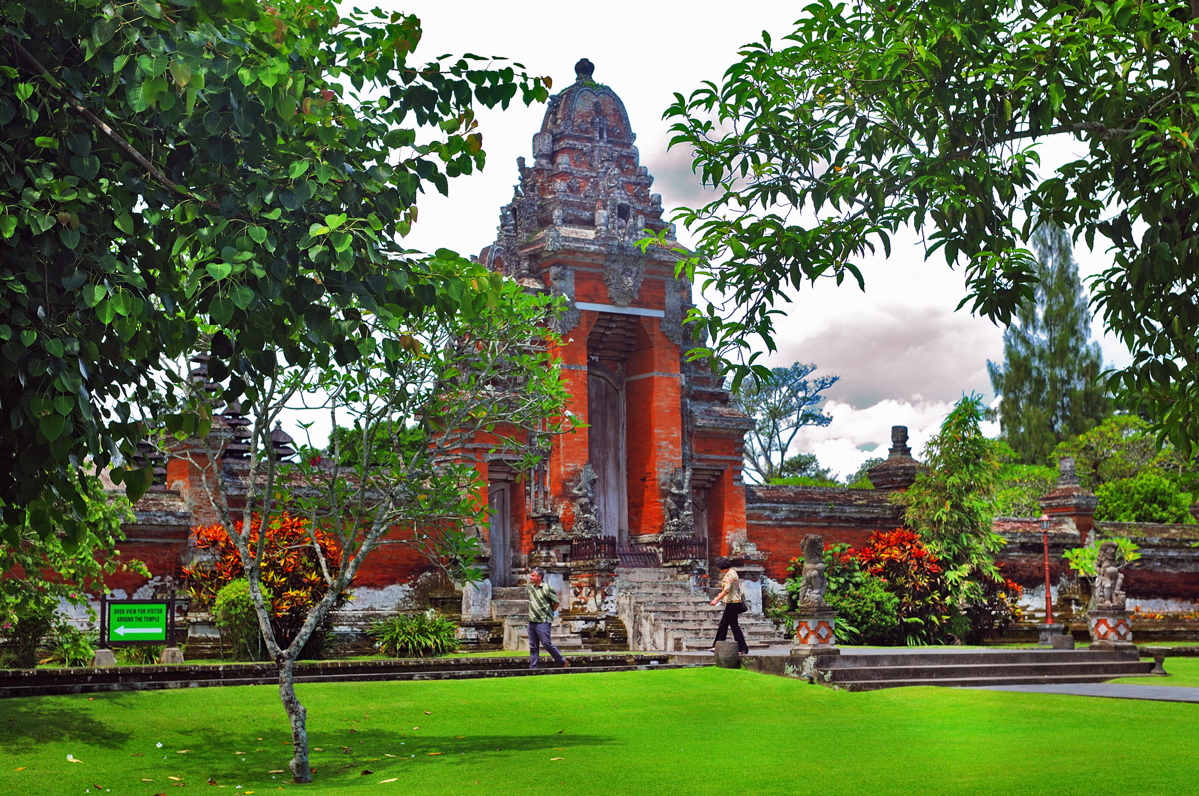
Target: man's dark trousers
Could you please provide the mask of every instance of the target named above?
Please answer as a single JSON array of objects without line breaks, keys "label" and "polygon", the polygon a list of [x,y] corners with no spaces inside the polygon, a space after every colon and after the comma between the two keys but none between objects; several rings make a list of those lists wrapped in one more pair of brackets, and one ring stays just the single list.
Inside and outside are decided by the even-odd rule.
[{"label": "man's dark trousers", "polygon": [[547,622],[535,623],[530,622],[528,626],[528,634],[530,657],[530,669],[538,669],[539,663],[540,647],[544,647],[557,664],[564,664],[564,658],[560,652],[551,642],[551,624]]}]

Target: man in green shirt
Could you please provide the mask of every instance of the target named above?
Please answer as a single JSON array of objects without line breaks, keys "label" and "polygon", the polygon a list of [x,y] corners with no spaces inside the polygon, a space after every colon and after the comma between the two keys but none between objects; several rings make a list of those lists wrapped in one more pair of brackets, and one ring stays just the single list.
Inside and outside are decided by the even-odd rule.
[{"label": "man in green shirt", "polygon": [[529,616],[528,635],[530,655],[530,669],[537,669],[539,664],[540,647],[544,647],[556,662],[568,669],[570,665],[551,641],[551,629],[554,613],[560,601],[554,589],[544,582],[544,571],[535,567],[530,573],[528,590],[529,600]]}]

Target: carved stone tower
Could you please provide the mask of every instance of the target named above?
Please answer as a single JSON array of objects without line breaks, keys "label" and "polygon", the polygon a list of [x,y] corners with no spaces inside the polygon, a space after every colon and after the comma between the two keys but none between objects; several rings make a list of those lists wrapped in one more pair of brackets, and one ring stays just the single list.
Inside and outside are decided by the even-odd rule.
[{"label": "carved stone tower", "polygon": [[[663,220],[661,196],[650,192],[653,179],[641,163],[626,108],[612,89],[593,80],[594,66],[585,58],[575,65],[576,81],[550,100],[540,131],[532,137],[533,164],[519,158],[519,181],[512,201],[501,210],[496,240],[479,256],[489,267],[525,283],[530,289],[547,290],[564,297],[568,309],[556,325],[563,342],[557,352],[571,397],[570,412],[588,425],[555,440],[545,467],[512,494],[513,546],[525,560],[552,566],[579,554],[584,536],[594,540],[595,550],[674,539],[697,560],[695,542],[702,542],[703,558],[728,552],[734,526],[744,537],[744,494],[739,473],[745,418],[730,407],[722,384],[681,360],[685,347],[683,317],[691,305],[690,283],[674,276],[678,258],[672,225]],[[641,249],[635,242],[661,233],[666,244]],[[494,462],[486,474],[490,483],[501,477],[502,465]]]}]

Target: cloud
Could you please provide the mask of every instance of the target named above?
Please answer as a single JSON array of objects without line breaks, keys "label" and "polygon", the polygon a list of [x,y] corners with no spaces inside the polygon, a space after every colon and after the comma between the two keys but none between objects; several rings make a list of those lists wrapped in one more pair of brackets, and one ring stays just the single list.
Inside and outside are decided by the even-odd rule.
[{"label": "cloud", "polygon": [[[909,446],[917,458],[921,457],[928,442],[937,432],[955,402],[949,401],[918,400],[914,401],[885,399],[863,409],[841,401],[829,400],[824,409],[834,418],[829,427],[802,429],[793,445],[792,452],[810,452],[815,454],[820,463],[842,478],[853,473],[869,458],[886,457],[891,444],[891,427],[898,425],[908,426]],[[988,436],[995,436],[999,433],[998,423],[984,422],[981,429]],[[863,449],[873,446],[872,450]]]}]

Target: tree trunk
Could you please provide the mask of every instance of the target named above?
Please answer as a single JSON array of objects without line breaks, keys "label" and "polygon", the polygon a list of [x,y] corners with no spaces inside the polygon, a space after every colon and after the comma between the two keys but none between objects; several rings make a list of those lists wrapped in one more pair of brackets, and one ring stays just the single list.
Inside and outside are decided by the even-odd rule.
[{"label": "tree trunk", "polygon": [[306,730],[306,709],[299,701],[294,690],[294,659],[284,657],[279,663],[279,685],[282,703],[288,716],[292,731],[293,751],[293,758],[289,765],[294,781],[298,783],[306,783],[312,781],[308,755],[308,742]]}]

